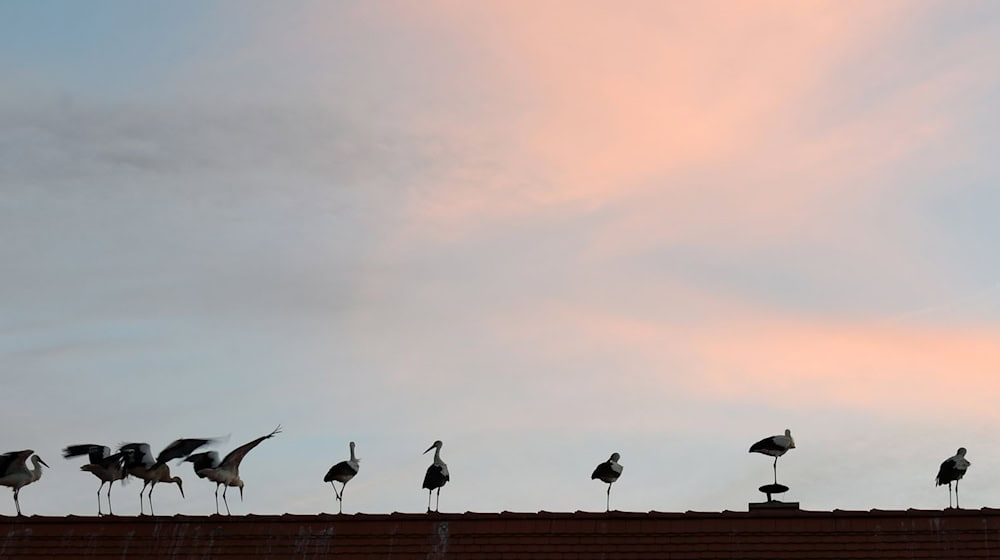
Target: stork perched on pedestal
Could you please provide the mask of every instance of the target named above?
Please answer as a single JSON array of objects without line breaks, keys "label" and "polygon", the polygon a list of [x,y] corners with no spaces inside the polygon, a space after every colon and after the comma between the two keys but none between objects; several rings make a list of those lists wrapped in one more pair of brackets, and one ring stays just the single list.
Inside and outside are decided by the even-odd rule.
[{"label": "stork perched on pedestal", "polygon": [[619,478],[623,470],[623,466],[619,464],[620,454],[616,452],[610,456],[609,460],[599,464],[592,473],[592,479],[598,479],[608,484],[607,493],[606,511],[610,511],[610,493],[612,484]]},{"label": "stork perched on pedestal", "polygon": [[155,515],[151,498],[153,490],[157,483],[176,483],[183,498],[184,496],[182,478],[171,475],[169,467],[167,463],[171,460],[185,458],[202,446],[216,441],[212,439],[200,439],[190,438],[176,440],[161,451],[154,460],[148,443],[130,443],[121,445],[119,450],[124,456],[123,470],[128,474],[144,480],[143,487],[140,491],[140,515],[144,514],[143,493],[148,486],[150,489],[147,496],[150,505],[151,515]]},{"label": "stork perched on pedestal", "polygon": [[437,440],[423,453],[425,454],[433,449],[435,451],[433,461],[426,471],[422,487],[429,490],[428,499],[428,514],[432,511],[430,508],[431,494],[436,488],[437,492],[437,500],[434,512],[439,511],[440,490],[450,479],[448,468],[444,461],[440,457],[440,450],[443,445],[442,441]]},{"label": "stork perched on pedestal", "polygon": [[765,438],[755,443],[749,448],[749,452],[754,453],[759,453],[774,457],[773,469],[774,473],[774,484],[777,485],[776,468],[777,459],[791,449],[795,448],[795,442],[789,429],[786,429],[783,435],[777,435]]},{"label": "stork perched on pedestal", "polygon": [[205,478],[216,483],[215,495],[217,510],[219,516],[218,499],[218,488],[224,485],[223,498],[227,511],[227,515],[231,515],[226,497],[227,487],[238,487],[240,491],[241,502],[243,498],[244,481],[239,476],[239,465],[248,452],[265,440],[270,438],[281,432],[281,425],[267,435],[258,438],[235,449],[225,456],[220,463],[217,453],[213,452],[198,453],[187,457],[186,461],[192,462],[196,475],[201,478]]},{"label": "stork perched on pedestal", "polygon": [[951,482],[955,483],[954,491],[955,497],[955,508],[959,508],[958,484],[959,480],[963,478],[968,468],[972,463],[965,458],[967,452],[966,448],[962,447],[957,450],[957,454],[945,460],[940,467],[936,479],[936,487],[948,483],[949,491],[949,508],[951,508]]},{"label": "stork perched on pedestal", "polygon": [[[349,444],[350,454],[350,459],[346,461],[342,461],[332,466],[324,477],[324,482],[330,482],[332,487],[334,488],[339,507],[339,513],[342,513],[343,497],[343,493],[347,483],[359,472],[359,466],[360,459],[356,458],[355,453],[355,442],[351,441]],[[334,484],[334,481],[342,482],[342,489],[338,492]]]},{"label": "stork perched on pedestal", "polygon": [[103,516],[100,496],[103,485],[108,484],[107,498],[109,507],[109,515],[113,515],[110,494],[114,482],[119,480],[124,481],[127,475],[123,467],[124,459],[124,452],[111,453],[111,449],[107,446],[90,444],[67,446],[63,451],[63,457],[68,459],[84,455],[88,455],[89,463],[80,466],[80,470],[90,472],[102,481],[97,492],[98,504],[98,515]]},{"label": "stork perched on pedestal", "polygon": [[[42,474],[41,465],[48,466],[32,449],[10,452],[0,454],[0,486],[6,486],[11,488],[18,517],[22,515],[19,504],[19,493],[23,487],[39,480]],[[26,464],[29,456],[34,467],[30,470]]]}]

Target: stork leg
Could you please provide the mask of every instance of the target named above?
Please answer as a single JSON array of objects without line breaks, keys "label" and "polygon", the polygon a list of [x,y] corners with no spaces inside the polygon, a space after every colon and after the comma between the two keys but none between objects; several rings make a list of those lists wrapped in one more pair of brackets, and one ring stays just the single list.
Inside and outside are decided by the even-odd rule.
[{"label": "stork leg", "polygon": [[147,494],[147,499],[148,497],[151,512],[150,514],[151,516],[155,516],[155,512],[154,514],[152,499],[151,500],[152,493],[155,488],[156,481],[152,481],[149,492]]},{"label": "stork leg", "polygon": [[22,516],[22,513],[19,506],[19,494],[20,488],[13,490],[13,497],[15,504],[16,508],[17,516]]},{"label": "stork leg", "polygon": [[218,489],[221,484],[222,483],[217,483],[217,485],[215,491],[215,501],[217,512],[216,510],[216,515],[220,515],[218,504]]},{"label": "stork leg", "polygon": [[440,491],[441,487],[438,487],[437,490],[436,495],[435,512],[439,512]]},{"label": "stork leg", "polygon": [[342,483],[342,487],[338,497],[339,512],[338,513],[342,514],[343,499],[343,495],[344,491],[346,488],[346,482]]},{"label": "stork leg", "polygon": [[106,482],[102,480],[101,484],[97,492],[98,506],[98,517],[103,516],[101,500],[100,501],[101,491],[105,483]]},{"label": "stork leg", "polygon": [[228,506],[228,502],[226,496],[227,491],[229,486],[227,485],[226,485],[223,492],[223,498],[227,511],[227,515],[231,515],[230,510]]},{"label": "stork leg", "polygon": [[107,498],[109,507],[109,511],[108,515],[113,517],[113,513],[110,495],[113,484],[113,481],[109,481],[108,484]]},{"label": "stork leg", "polygon": [[958,490],[959,482],[957,479],[955,482],[955,507],[956,509],[960,509],[959,500]]},{"label": "stork leg", "polygon": [[777,455],[774,460],[773,466],[774,476],[774,484],[777,485],[776,470],[776,464],[778,459]]},{"label": "stork leg", "polygon": [[145,490],[149,484],[149,481],[144,481],[144,483],[143,487],[140,491],[140,515],[144,515],[144,509],[143,494]]},{"label": "stork leg", "polygon": [[428,501],[427,512],[429,513],[432,511],[430,506],[431,502],[431,496],[433,492],[433,490],[429,489],[428,492]]},{"label": "stork leg", "polygon": [[607,493],[606,512],[610,512],[610,492],[612,484],[610,483],[608,484]]}]

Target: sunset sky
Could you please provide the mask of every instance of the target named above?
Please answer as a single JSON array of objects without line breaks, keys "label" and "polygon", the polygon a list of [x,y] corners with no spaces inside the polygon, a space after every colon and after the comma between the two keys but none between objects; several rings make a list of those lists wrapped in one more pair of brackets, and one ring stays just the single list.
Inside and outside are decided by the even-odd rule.
[{"label": "sunset sky", "polygon": [[[1000,5],[985,1],[625,1],[55,1],[0,1],[0,451],[33,448],[53,468],[20,495],[25,514],[92,515],[98,480],[59,455],[66,444],[146,441],[158,449],[178,437],[226,436],[222,452],[284,425],[284,432],[253,451],[242,464],[246,502],[231,501],[233,514],[337,511],[333,493],[321,478],[355,440],[362,470],[346,491],[344,512],[424,511],[425,448],[440,438],[453,480],[441,491],[441,511],[601,511],[606,487],[588,477],[595,466],[617,451],[626,470],[612,492],[612,507],[627,511],[744,510],[771,476],[771,459],[746,453],[750,443],[790,427],[799,446],[780,460],[778,476],[805,510],[942,508],[948,493],[932,483],[940,462],[965,445],[972,465],[961,486],[963,507],[1000,507]],[[214,487],[181,465],[187,500],[169,485],[154,492],[157,513],[211,514]],[[112,490],[116,514],[136,514],[139,483]],[[15,513],[4,491],[0,516]]]}]

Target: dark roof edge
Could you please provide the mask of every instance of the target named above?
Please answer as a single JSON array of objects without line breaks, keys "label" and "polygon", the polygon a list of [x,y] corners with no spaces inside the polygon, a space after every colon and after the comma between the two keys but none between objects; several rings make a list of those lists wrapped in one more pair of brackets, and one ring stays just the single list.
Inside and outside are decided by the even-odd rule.
[{"label": "dark roof edge", "polygon": [[3,522],[57,523],[71,521],[100,521],[104,523],[126,522],[131,523],[143,522],[156,523],[167,521],[191,523],[200,522],[225,523],[254,522],[350,522],[406,519],[440,521],[472,520],[591,519],[661,519],[764,518],[816,518],[831,517],[838,518],[903,517],[907,518],[1000,516],[1000,509],[990,508],[980,509],[908,510],[847,510],[817,511],[790,509],[742,511],[701,512],[697,511],[675,512],[650,511],[646,512],[625,512],[621,511],[601,512],[550,512],[546,511],[526,512],[407,513],[395,512],[387,514],[299,514],[224,516],[211,515],[205,516],[176,515],[172,516],[122,516],[104,517],[71,515],[67,516],[36,516],[22,517],[0,516]]}]

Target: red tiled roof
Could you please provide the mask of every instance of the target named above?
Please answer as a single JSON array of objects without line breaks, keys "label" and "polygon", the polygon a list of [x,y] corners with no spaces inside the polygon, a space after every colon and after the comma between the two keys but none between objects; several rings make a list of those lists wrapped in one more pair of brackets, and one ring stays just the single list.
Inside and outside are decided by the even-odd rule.
[{"label": "red tiled roof", "polygon": [[907,558],[969,559],[1000,558],[1000,509],[971,510],[843,511],[824,512],[792,511],[650,513],[506,513],[346,515],[299,515],[224,517],[32,517],[24,518],[0,517],[0,559],[76,558],[99,559],[148,558],[192,559],[233,558],[472,559],[606,559],[872,559]]}]

